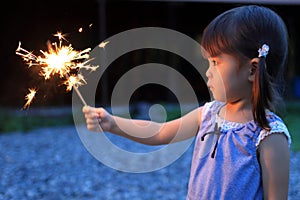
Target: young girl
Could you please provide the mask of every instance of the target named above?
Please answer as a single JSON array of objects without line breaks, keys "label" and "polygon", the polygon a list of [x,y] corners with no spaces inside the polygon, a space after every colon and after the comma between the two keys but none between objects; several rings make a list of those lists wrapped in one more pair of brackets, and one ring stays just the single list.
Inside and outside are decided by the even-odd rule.
[{"label": "young girl", "polygon": [[[280,94],[278,84],[282,77],[288,51],[286,27],[281,18],[273,11],[266,7],[251,5],[245,5],[227,11],[216,17],[207,27],[204,31],[202,39],[203,55],[207,57],[209,65],[206,75],[208,79],[207,84],[212,93],[215,100],[209,102],[178,119],[163,123],[157,123],[152,121],[127,119],[112,115],[102,108],[83,107],[88,129],[95,131],[107,131],[145,144],[154,145],[167,144],[171,142],[181,141],[196,136],[194,151],[191,168],[187,199],[193,200],[198,199],[287,199],[288,195],[289,175],[289,147],[291,140],[287,128],[281,118],[275,114],[276,103],[280,102]],[[149,127],[148,131],[142,127]]]}]

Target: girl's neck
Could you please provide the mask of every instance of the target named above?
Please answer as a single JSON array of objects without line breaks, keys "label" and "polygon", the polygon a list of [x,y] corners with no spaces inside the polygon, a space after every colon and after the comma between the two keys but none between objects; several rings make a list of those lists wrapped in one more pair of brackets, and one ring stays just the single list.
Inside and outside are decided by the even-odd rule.
[{"label": "girl's neck", "polygon": [[251,102],[247,100],[240,100],[232,102],[227,102],[220,110],[219,115],[226,120],[229,121],[241,123],[245,123],[250,121],[253,120],[252,109]]}]

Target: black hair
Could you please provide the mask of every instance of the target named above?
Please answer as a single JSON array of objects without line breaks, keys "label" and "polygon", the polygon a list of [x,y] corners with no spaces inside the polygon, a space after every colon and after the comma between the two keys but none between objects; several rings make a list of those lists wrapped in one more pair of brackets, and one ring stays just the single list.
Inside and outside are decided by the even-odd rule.
[{"label": "black hair", "polygon": [[277,106],[281,106],[283,89],[282,85],[284,69],[287,62],[288,46],[288,37],[286,25],[280,16],[274,11],[267,7],[256,5],[246,5],[233,8],[217,16],[205,29],[202,36],[201,44],[205,51],[211,56],[216,56],[222,53],[230,54],[237,58],[241,62],[258,57],[258,51],[264,43],[270,47],[267,57],[259,57],[258,69],[256,69],[252,90],[252,111],[254,120],[264,129],[269,129],[270,127],[266,117],[266,109],[276,112]]}]

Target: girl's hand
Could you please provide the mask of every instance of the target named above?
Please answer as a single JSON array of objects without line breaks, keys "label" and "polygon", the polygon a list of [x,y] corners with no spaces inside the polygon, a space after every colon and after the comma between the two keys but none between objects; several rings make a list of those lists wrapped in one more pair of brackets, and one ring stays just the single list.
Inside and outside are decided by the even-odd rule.
[{"label": "girl's hand", "polygon": [[105,131],[103,132],[109,131],[111,130],[114,122],[112,115],[111,115],[103,108],[97,108],[86,106],[84,106],[82,110],[85,115],[86,121],[87,126],[88,130],[97,132],[100,131]]}]

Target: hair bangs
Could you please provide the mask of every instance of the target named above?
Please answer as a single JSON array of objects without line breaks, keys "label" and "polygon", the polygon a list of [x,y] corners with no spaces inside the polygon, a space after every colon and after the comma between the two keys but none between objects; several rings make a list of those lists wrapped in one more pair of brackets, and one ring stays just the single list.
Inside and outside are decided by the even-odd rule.
[{"label": "hair bangs", "polygon": [[230,13],[225,13],[224,17],[219,17],[212,21],[212,23],[207,26],[203,33],[201,41],[201,45],[204,50],[202,53],[204,57],[209,58],[207,57],[212,57],[220,55],[222,53],[230,53],[228,54],[236,53],[237,51],[235,47],[234,35],[235,35],[234,26],[235,27],[232,20],[230,20]]}]

